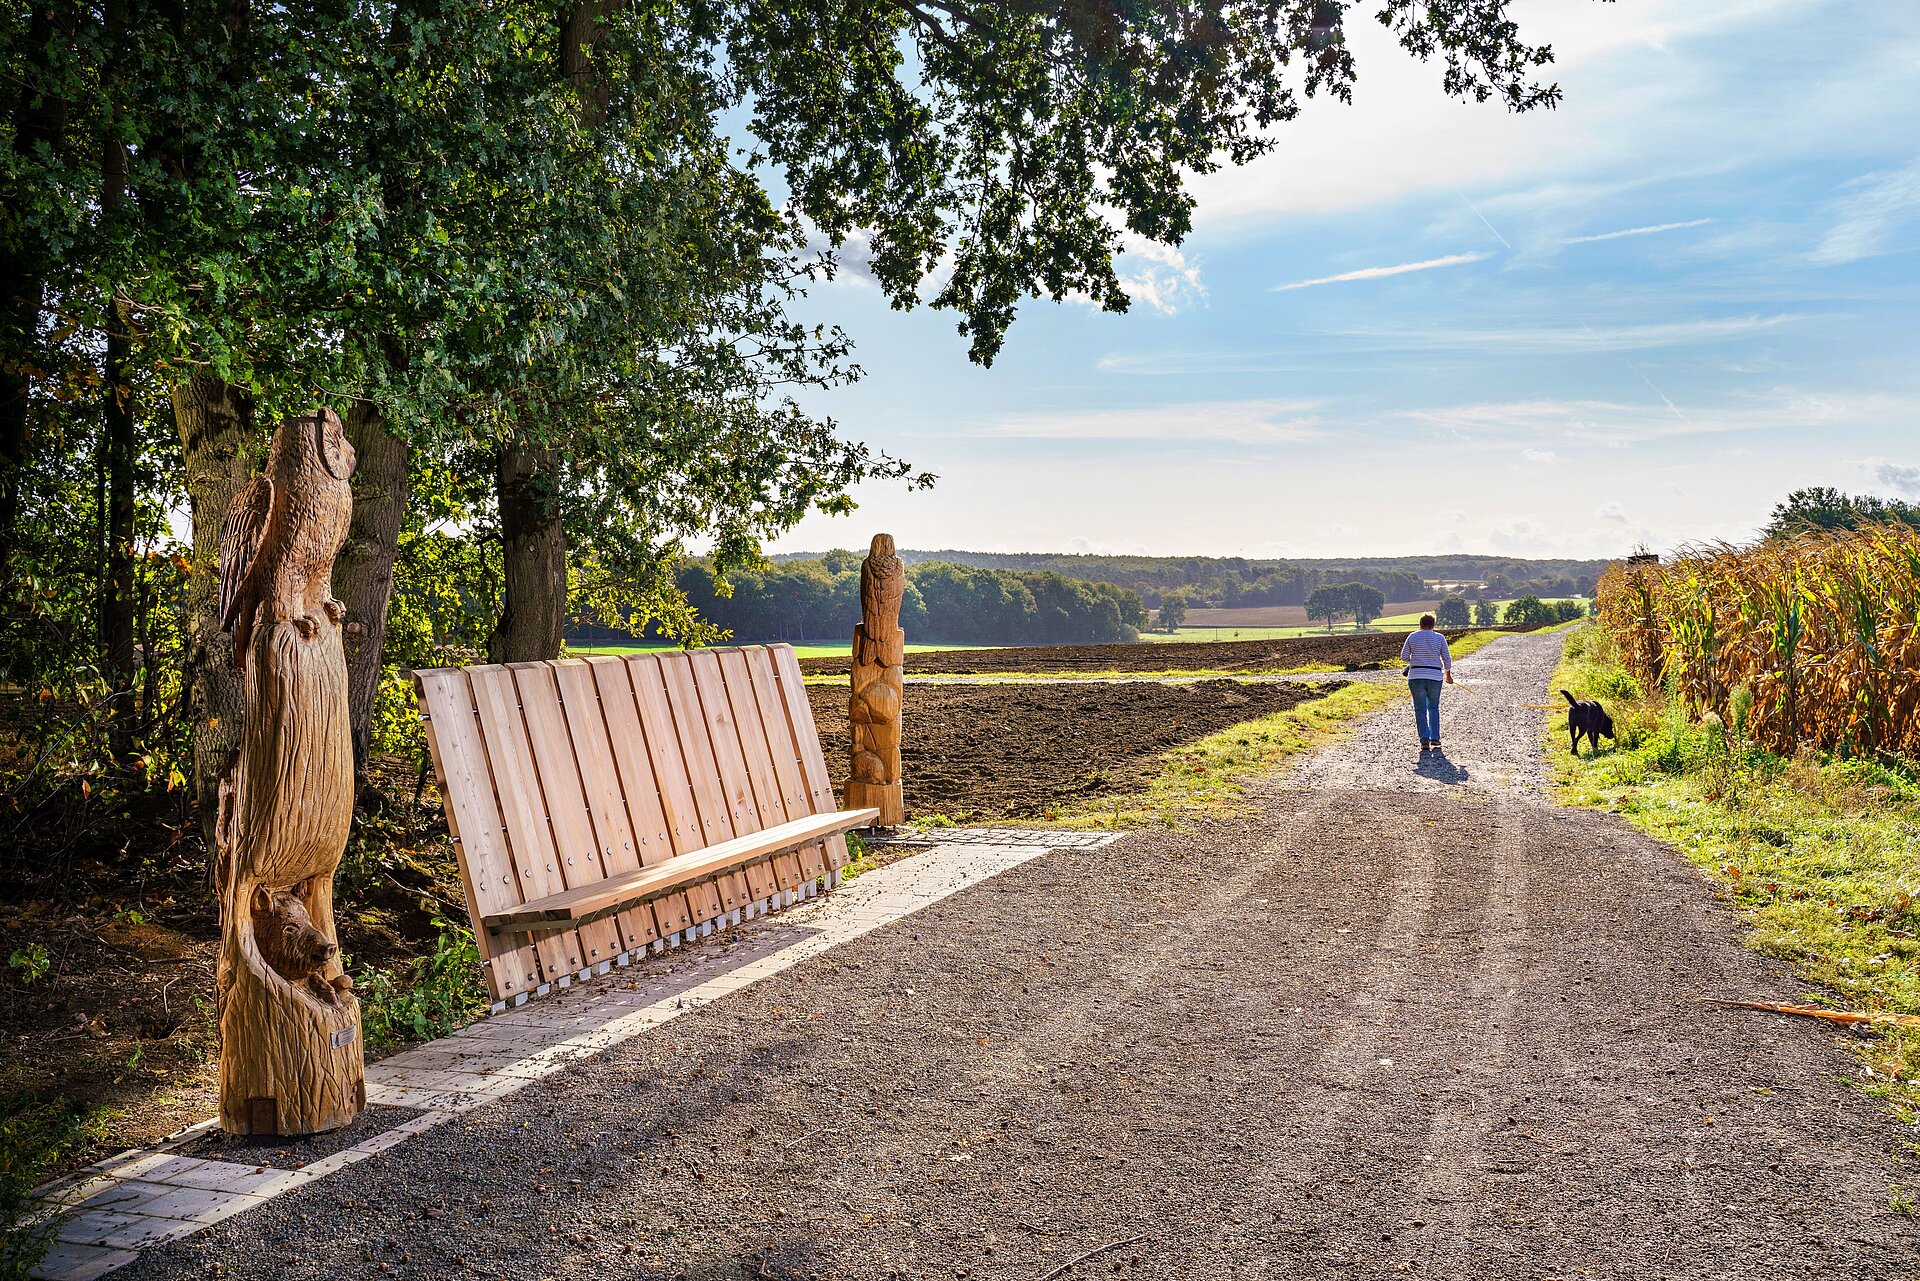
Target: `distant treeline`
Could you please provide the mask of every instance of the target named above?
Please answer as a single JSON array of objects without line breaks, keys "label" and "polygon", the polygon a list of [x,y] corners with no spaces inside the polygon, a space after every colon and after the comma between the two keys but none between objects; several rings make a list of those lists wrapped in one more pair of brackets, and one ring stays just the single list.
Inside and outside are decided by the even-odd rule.
[{"label": "distant treeline", "polygon": [[[1485,583],[1487,596],[1503,599],[1522,594],[1561,596],[1590,594],[1607,561],[1457,555],[1332,559],[1268,560],[1225,557],[1167,557],[1029,553],[1007,554],[945,550],[932,552],[904,550],[899,554],[910,564],[935,562],[1017,572],[1050,572],[1085,581],[1108,584],[1136,592],[1148,607],[1159,607],[1164,593],[1178,591],[1190,609],[1303,604],[1321,586],[1359,583],[1378,589],[1389,602],[1422,599],[1433,594],[1427,583]],[[789,564],[812,558],[796,556]]]},{"label": "distant treeline", "polygon": [[[1136,641],[1147,614],[1138,593],[1109,584],[1080,581],[1055,572],[999,570],[925,561],[909,565],[900,621],[910,641],[991,644],[1122,643]],[[836,550],[816,559],[789,560],[758,570],[731,574],[731,595],[718,593],[710,563],[689,561],[678,570],[677,583],[701,618],[741,643],[849,640],[860,618],[859,577],[861,554]],[[573,640],[630,639],[630,633],[584,624],[571,630]]]}]

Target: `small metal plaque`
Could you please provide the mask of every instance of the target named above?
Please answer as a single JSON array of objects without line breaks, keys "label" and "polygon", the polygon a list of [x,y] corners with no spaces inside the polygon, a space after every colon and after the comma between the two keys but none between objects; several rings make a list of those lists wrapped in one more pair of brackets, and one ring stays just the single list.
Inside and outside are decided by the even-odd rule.
[{"label": "small metal plaque", "polygon": [[333,1048],[340,1048],[350,1044],[355,1040],[357,1029],[353,1026],[346,1026],[332,1032],[330,1036],[330,1043]]}]

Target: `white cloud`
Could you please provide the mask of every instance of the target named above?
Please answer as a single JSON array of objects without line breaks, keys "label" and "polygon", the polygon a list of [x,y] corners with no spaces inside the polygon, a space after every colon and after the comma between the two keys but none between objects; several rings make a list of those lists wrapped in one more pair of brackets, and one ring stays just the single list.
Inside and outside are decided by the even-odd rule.
[{"label": "white cloud", "polygon": [[1882,252],[1895,229],[1920,214],[1920,159],[1903,168],[1868,174],[1846,185],[1849,194],[1834,202],[1830,208],[1835,220],[1813,255],[1814,261],[1831,265],[1846,264]]},{"label": "white cloud", "polygon": [[973,433],[985,437],[1043,440],[1125,440],[1179,444],[1191,442],[1228,442],[1259,445],[1294,444],[1321,438],[1321,420],[1311,413],[1316,401],[1249,400],[1245,401],[1189,403],[1155,407],[1072,410],[1048,413],[1025,413],[1002,416]]},{"label": "white cloud", "polygon": [[1340,336],[1370,339],[1382,347],[1439,349],[1488,348],[1505,355],[1632,351],[1716,342],[1742,337],[1808,318],[1791,313],[1625,325],[1533,326],[1511,329],[1477,330],[1446,327],[1433,330],[1339,330]]},{"label": "white cloud", "polygon": [[1696,219],[1634,227],[1609,232],[1576,236],[1565,239],[1562,243],[1568,245],[1592,243],[1657,234],[1669,231],[1698,227],[1712,223],[1715,219],[1704,217]]},{"label": "white cloud", "polygon": [[1205,299],[1206,293],[1198,264],[1189,261],[1180,248],[1129,235],[1118,264],[1122,270],[1119,282],[1136,302],[1143,302],[1160,313],[1170,315]]},{"label": "white cloud", "polygon": [[1601,520],[1622,525],[1627,522],[1628,518],[1624,510],[1618,502],[1609,501],[1596,509],[1595,516]]},{"label": "white cloud", "polygon": [[[1349,21],[1348,40],[1360,70],[1351,106],[1330,99],[1305,102],[1298,120],[1273,128],[1278,146],[1249,165],[1200,176],[1193,183],[1201,223],[1245,225],[1266,215],[1323,214],[1372,207],[1417,196],[1493,192],[1508,184],[1550,182],[1578,173],[1587,179],[1697,176],[1705,163],[1726,167],[1809,156],[1830,157],[1835,138],[1895,137],[1907,125],[1918,88],[1899,6],[1852,6],[1791,0],[1623,0],[1605,4],[1515,0],[1511,13],[1525,39],[1552,44],[1557,62],[1542,71],[1565,92],[1557,109],[1512,115],[1494,103],[1461,103],[1442,93],[1440,66],[1415,62],[1371,21]],[[1766,50],[1767,75],[1755,74],[1754,49]]]},{"label": "white cloud", "polygon": [[1876,394],[1838,395],[1779,389],[1769,394],[1737,397],[1710,406],[1690,405],[1683,415],[1664,397],[1642,402],[1543,399],[1484,403],[1404,411],[1396,417],[1448,436],[1490,446],[1510,446],[1517,442],[1546,440],[1620,446],[1655,440],[1731,433],[1874,426],[1907,421],[1920,407],[1914,400]]},{"label": "white cloud", "polygon": [[1328,284],[1381,278],[1476,262],[1486,259],[1491,255],[1482,251],[1394,265],[1364,268],[1337,274],[1274,286],[1275,293]]},{"label": "white cloud", "polygon": [[1559,455],[1551,450],[1530,447],[1521,450],[1521,456],[1524,461],[1533,464],[1544,464],[1558,461]]},{"label": "white cloud", "polygon": [[1873,474],[1878,483],[1904,498],[1920,500],[1920,466],[1880,462],[1873,467]]}]

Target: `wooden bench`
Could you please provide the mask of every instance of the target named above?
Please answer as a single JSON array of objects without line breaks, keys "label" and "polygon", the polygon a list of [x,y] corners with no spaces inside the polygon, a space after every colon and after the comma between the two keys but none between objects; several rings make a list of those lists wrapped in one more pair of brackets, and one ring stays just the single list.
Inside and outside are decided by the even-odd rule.
[{"label": "wooden bench", "polygon": [[875,821],[877,809],[838,810],[797,661],[790,646],[776,645],[416,671],[416,691],[490,989],[497,1008],[628,962],[632,957],[791,903],[837,883],[848,856],[844,833]]}]

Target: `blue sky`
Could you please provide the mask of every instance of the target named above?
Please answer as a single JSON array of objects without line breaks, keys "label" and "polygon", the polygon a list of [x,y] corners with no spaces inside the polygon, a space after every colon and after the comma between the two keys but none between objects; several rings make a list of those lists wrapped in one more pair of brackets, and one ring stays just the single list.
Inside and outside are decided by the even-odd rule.
[{"label": "blue sky", "polygon": [[1146,245],[1122,261],[1136,304],[1120,317],[1074,303],[1029,302],[992,369],[973,367],[948,314],[892,312],[856,269],[814,292],[802,314],[846,326],[868,378],[809,402],[856,436],[941,475],[934,491],[863,486],[851,518],[809,517],[773,550],[858,546],[877,528],[916,548],[1286,556],[1462,552],[1593,556],[1750,534],[1787,489],[1817,483],[1920,499],[1920,5],[1794,0],[1522,0],[1513,7],[1529,38],[1554,44],[1563,106],[1518,117],[1444,97],[1437,68],[1409,61],[1367,22],[1350,29],[1361,72],[1355,105],[1312,102],[1259,163],[1198,179],[1197,231],[1176,251]]}]

